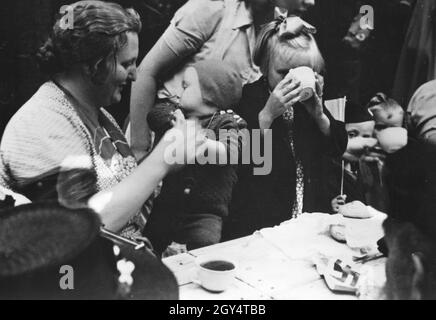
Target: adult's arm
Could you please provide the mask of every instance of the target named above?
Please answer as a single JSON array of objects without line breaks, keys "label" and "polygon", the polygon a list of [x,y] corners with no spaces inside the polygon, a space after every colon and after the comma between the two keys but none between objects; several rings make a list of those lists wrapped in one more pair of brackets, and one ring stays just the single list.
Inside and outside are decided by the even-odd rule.
[{"label": "adult's arm", "polygon": [[205,1],[190,1],[177,12],[169,27],[151,50],[142,61],[138,70],[137,79],[134,83],[132,88],[130,112],[131,112],[131,140],[132,150],[138,160],[142,159],[150,145],[150,140],[149,127],[147,123],[147,114],[154,105],[157,91],[160,83],[172,76],[174,71],[188,57],[193,55],[199,51],[205,42],[209,40],[216,31],[223,14],[223,1],[217,1],[207,0]]},{"label": "adult's arm", "polygon": [[163,75],[166,69],[170,69],[182,60],[182,56],[177,56],[174,52],[170,50],[166,43],[160,39],[143,60],[140,65],[137,75],[137,80],[133,83],[131,97],[130,115],[131,129],[131,145],[133,153],[138,161],[143,159],[151,145],[150,132],[149,126],[147,122],[147,117],[148,113],[155,104],[155,99],[158,86],[159,80]]},{"label": "adult's arm", "polygon": [[[140,209],[144,203],[150,196],[156,187],[176,164],[169,164],[169,160],[165,158],[168,149],[180,151],[184,152],[182,160],[187,154],[188,160],[194,157],[197,149],[202,147],[204,140],[199,134],[199,130],[191,130],[196,125],[191,121],[187,122],[180,111],[176,111],[176,118],[174,128],[168,131],[164,137],[149,156],[140,164],[134,172],[115,186],[107,190],[102,191],[91,197],[88,202],[89,207],[98,213],[101,217],[103,223],[107,229],[116,232],[122,229],[128,222]],[[174,140],[170,138],[177,134],[178,139]]]},{"label": "adult's arm", "polygon": [[[77,134],[77,129],[63,114],[35,106],[35,108],[27,109],[12,119],[4,133],[0,150],[2,157],[2,164],[8,168],[8,179],[23,187],[51,176],[56,172],[63,172],[74,169],[79,170],[93,170],[92,161],[90,154],[82,139]],[[164,161],[165,150],[169,146],[191,157],[195,156],[195,148],[202,145],[202,140],[197,140],[198,130],[187,130],[186,124],[194,127],[195,123],[185,121],[183,115],[180,111],[175,111],[176,118],[175,127],[168,132],[168,136],[177,133],[179,138],[173,143],[164,138],[153,152],[131,175],[115,186],[92,196],[88,202],[89,206],[100,215],[103,223],[110,230],[116,232],[122,229],[139,210],[152,193],[158,184],[173,166]],[[186,144],[187,140],[199,142]]]},{"label": "adult's arm", "polygon": [[88,203],[89,207],[98,213],[101,217],[103,223],[107,229],[116,232],[120,231],[128,222],[140,209],[143,204],[152,193],[155,188],[163,179],[170,170],[170,166],[163,161],[163,151],[164,146],[161,142],[157,147],[138,167],[133,173],[111,189],[102,191],[91,197]]}]

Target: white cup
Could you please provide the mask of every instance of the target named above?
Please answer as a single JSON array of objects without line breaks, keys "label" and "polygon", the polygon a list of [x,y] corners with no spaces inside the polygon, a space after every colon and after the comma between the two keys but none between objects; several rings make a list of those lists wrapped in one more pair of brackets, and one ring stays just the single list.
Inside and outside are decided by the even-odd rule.
[{"label": "white cup", "polygon": [[234,282],[235,277],[237,268],[237,263],[233,260],[225,257],[219,256],[205,256],[197,258],[196,262],[198,270],[197,278],[195,282],[197,283],[207,290],[213,292],[222,292],[229,288]]},{"label": "white cup", "polygon": [[381,148],[386,152],[390,154],[395,152],[403,148],[407,145],[408,141],[408,134],[407,130],[401,127],[392,127],[376,132],[376,136]]},{"label": "white cup", "polygon": [[291,69],[289,73],[290,74],[300,81],[302,89],[302,91],[300,95],[300,101],[305,101],[311,98],[314,94],[316,90],[316,79],[314,71],[310,68],[305,66],[301,67],[300,67],[293,69]]}]

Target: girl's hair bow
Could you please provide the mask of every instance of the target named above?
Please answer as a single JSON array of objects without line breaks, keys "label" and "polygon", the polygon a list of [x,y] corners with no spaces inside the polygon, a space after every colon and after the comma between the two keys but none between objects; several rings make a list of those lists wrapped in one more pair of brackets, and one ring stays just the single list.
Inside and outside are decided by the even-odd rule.
[{"label": "girl's hair bow", "polygon": [[281,38],[282,37],[290,36],[295,37],[303,33],[307,35],[314,34],[318,31],[316,28],[299,17],[297,16],[293,16],[287,17],[282,15],[276,18],[277,21],[276,30]]}]

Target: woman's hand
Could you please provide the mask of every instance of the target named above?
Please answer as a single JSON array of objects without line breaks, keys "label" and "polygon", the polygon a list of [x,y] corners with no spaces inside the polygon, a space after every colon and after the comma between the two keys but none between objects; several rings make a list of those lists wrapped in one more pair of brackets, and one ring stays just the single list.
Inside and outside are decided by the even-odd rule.
[{"label": "woman's hand", "polygon": [[194,163],[199,151],[204,149],[204,145],[208,141],[199,123],[194,120],[186,120],[181,110],[177,110],[173,113],[174,117],[172,121],[173,128],[167,131],[162,140],[163,145],[162,147],[165,163],[172,167],[169,169],[176,169],[182,167],[187,164]]},{"label": "woman's hand", "polygon": [[274,120],[283,115],[286,110],[290,108],[299,101],[299,97],[301,92],[300,81],[292,77],[287,76],[278,84],[271,94],[264,108],[259,115],[259,120],[261,129],[269,129],[271,126]]},{"label": "woman's hand", "polygon": [[198,123],[194,121],[186,120],[180,110],[174,112],[173,128],[168,130],[157,146],[132,173],[117,184],[111,188],[101,191],[89,199],[88,204],[91,209],[101,215],[103,224],[111,231],[115,232],[119,232],[140,209],[148,198],[154,193],[155,189],[168,173],[175,169],[183,167],[187,163],[193,163],[196,155],[196,148],[201,147],[205,140],[203,132],[198,129]]},{"label": "woman's hand", "polygon": [[336,197],[331,201],[331,206],[334,213],[338,213],[341,206],[345,205],[346,201],[347,195],[340,195]]},{"label": "woman's hand", "polygon": [[163,74],[169,72],[180,63],[185,55],[180,52],[176,55],[163,39],[160,39],[148,53],[141,63],[137,71],[137,79],[132,84],[130,103],[130,118],[131,148],[137,160],[143,159],[149,154],[151,145],[151,132],[147,120],[147,116],[149,112],[154,106],[160,80]]}]

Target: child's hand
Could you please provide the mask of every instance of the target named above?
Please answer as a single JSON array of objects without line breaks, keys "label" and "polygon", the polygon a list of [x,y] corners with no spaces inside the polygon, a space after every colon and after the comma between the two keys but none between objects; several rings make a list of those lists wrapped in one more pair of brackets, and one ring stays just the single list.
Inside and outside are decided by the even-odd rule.
[{"label": "child's hand", "polygon": [[173,128],[167,131],[159,144],[159,149],[163,154],[165,162],[175,169],[186,164],[194,163],[197,155],[197,150],[201,149],[207,140],[203,131],[199,123],[193,120],[186,120],[180,110],[176,110],[174,113],[174,118],[172,121]]},{"label": "child's hand", "polygon": [[356,138],[352,138],[348,139],[348,142],[346,152],[348,154],[352,157],[354,161],[358,161],[362,156],[366,154],[368,150],[373,150],[371,149],[375,148],[378,143],[377,139],[373,138],[355,137]]},{"label": "child's hand", "polygon": [[345,205],[346,201],[347,195],[339,195],[331,201],[331,204],[333,212],[338,213],[341,206]]},{"label": "child's hand", "polygon": [[180,128],[178,129],[182,129],[182,127],[186,124],[186,120],[181,110],[179,109],[178,109],[171,113],[171,123],[173,127],[173,128],[178,127]]},{"label": "child's hand", "polygon": [[367,148],[366,147],[365,152],[362,156],[361,160],[365,162],[375,162],[381,164],[383,164],[386,159],[386,154],[381,148],[376,146],[377,147]]},{"label": "child's hand", "polygon": [[301,92],[300,81],[292,77],[287,76],[281,81],[279,83],[270,95],[270,96],[264,108],[259,115],[259,121],[267,124],[264,126],[261,125],[261,128],[268,129],[271,125],[274,120],[279,117],[283,115],[286,110],[290,108],[299,101]]},{"label": "child's hand", "polygon": [[315,85],[315,92],[313,96],[309,99],[305,101],[302,101],[302,103],[306,108],[310,115],[316,120],[322,118],[324,114],[322,102],[322,99],[324,87],[324,79],[322,76],[315,72],[315,76],[316,80]]},{"label": "child's hand", "polygon": [[316,72],[315,71],[316,85],[316,93],[319,98],[321,98],[323,97],[324,87],[325,82],[324,81],[324,77]]}]

